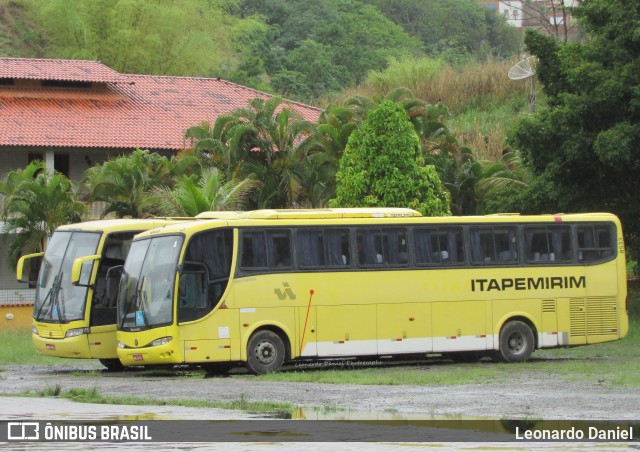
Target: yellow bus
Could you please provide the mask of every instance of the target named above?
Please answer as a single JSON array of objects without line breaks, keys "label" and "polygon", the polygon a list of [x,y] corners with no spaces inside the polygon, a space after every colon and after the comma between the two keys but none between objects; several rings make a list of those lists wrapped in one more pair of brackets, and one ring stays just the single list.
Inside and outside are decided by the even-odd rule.
[{"label": "yellow bus", "polygon": [[536,348],[567,347],[611,341],[624,337],[628,330],[625,252],[620,220],[606,213],[523,216],[510,214],[466,217],[424,217],[409,209],[363,208],[359,209],[261,210],[243,213],[232,219],[179,224],[140,234],[134,239],[124,267],[118,302],[118,357],[125,366],[195,364],[220,373],[241,362],[255,375],[275,371],[285,363],[329,358],[425,356],[436,353],[464,361],[490,355],[507,362],[526,361]]},{"label": "yellow bus", "polygon": [[[96,358],[110,370],[121,368],[116,351],[116,300],[121,271],[134,235],[179,220],[153,219],[149,220],[127,219],[113,219],[87,222],[67,225],[57,228],[49,241],[46,252],[27,255],[20,258],[16,273],[19,281],[28,282],[36,288],[33,313],[32,340],[37,351],[45,355],[70,358]],[[82,276],[74,281],[71,274],[74,264]]]},{"label": "yellow bus", "polygon": [[57,228],[48,244],[46,252],[27,255],[20,258],[16,273],[19,281],[27,282],[36,287],[32,328],[32,340],[37,351],[45,355],[69,358],[97,358],[109,370],[119,370],[123,367],[118,359],[116,347],[116,301],[122,268],[133,238],[138,233],[166,225],[196,219],[233,218],[238,212],[211,211],[202,213],[193,218],[117,219],[93,221],[67,225]]}]

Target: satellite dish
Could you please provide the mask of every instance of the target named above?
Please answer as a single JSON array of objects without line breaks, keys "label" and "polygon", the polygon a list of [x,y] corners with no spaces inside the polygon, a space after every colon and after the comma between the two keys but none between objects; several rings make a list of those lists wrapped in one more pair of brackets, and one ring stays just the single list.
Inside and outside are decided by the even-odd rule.
[{"label": "satellite dish", "polygon": [[533,57],[527,57],[516,64],[510,69],[508,73],[508,77],[512,80],[522,80],[533,76],[535,73],[531,66],[530,59]]},{"label": "satellite dish", "polygon": [[533,69],[531,63],[531,59],[534,57],[527,57],[516,64],[510,69],[508,73],[508,77],[512,80],[521,80],[530,79],[529,108],[533,112],[535,109],[535,103],[534,80],[535,71]]}]

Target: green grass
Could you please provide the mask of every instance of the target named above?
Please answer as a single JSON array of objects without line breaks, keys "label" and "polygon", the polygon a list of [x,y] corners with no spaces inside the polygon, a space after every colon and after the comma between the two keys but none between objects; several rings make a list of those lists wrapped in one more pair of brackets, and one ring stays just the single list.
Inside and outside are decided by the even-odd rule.
[{"label": "green grass", "polygon": [[[344,369],[314,370],[297,370],[280,372],[257,377],[264,381],[329,383],[336,384],[377,385],[413,385],[424,386],[481,383],[486,383],[497,380],[501,372],[500,365],[493,365],[489,363],[467,364],[463,365],[440,362],[428,362],[413,364],[409,366],[385,365],[378,367]],[[472,368],[472,372],[468,371]]]},{"label": "green grass", "polygon": [[335,362],[333,368],[326,369],[314,367],[321,370],[293,370],[260,376],[259,379],[266,381],[372,385],[416,385],[420,386],[505,383],[520,379],[543,379],[550,374],[564,381],[578,381],[606,386],[619,386],[640,387],[640,322],[633,321],[627,338],[613,342],[566,349],[538,350],[532,355],[532,359],[525,363],[494,363],[487,361],[466,364],[452,363],[441,360],[429,360],[402,366],[384,365],[373,367],[341,366]]},{"label": "green grass", "polygon": [[279,414],[292,413],[297,407],[288,403],[257,401],[249,401],[243,393],[238,399],[226,401],[216,401],[192,399],[159,399],[124,395],[120,396],[103,395],[95,388],[89,389],[75,388],[67,390],[62,390],[59,384],[36,392],[26,392],[19,395],[27,397],[39,396],[44,397],[58,397],[84,403],[145,406],[178,406],[194,408],[214,408],[232,410],[240,410],[248,412],[265,414],[272,413]]},{"label": "green grass", "polygon": [[0,333],[0,344],[3,344],[0,348],[0,362],[4,364],[43,364],[48,365],[60,362],[60,358],[51,357],[37,353],[31,340],[31,330],[2,330]]}]

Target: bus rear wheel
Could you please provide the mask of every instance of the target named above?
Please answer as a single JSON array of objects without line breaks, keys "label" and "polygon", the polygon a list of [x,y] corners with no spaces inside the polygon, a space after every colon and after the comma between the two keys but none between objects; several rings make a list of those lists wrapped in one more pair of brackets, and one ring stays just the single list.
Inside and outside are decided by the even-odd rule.
[{"label": "bus rear wheel", "polygon": [[263,330],[254,334],[249,341],[247,349],[247,369],[252,373],[258,375],[274,372],[278,370],[284,362],[285,354],[285,346],[280,336],[273,332],[268,330]]},{"label": "bus rear wheel", "polygon": [[107,371],[112,371],[112,372],[124,370],[124,366],[120,361],[119,359],[99,359],[99,362],[105,367]]},{"label": "bus rear wheel", "polygon": [[507,362],[523,362],[527,360],[533,352],[535,346],[533,333],[529,325],[521,321],[514,320],[507,323],[501,330],[499,340],[499,349],[498,353],[501,360]]}]

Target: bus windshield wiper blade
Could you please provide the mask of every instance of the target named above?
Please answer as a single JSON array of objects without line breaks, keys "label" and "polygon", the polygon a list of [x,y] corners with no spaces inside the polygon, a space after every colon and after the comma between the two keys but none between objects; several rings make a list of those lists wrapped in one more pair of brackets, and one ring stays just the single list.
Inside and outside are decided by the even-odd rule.
[{"label": "bus windshield wiper blade", "polygon": [[[53,308],[57,305],[57,301],[55,305],[53,302],[55,297],[56,301],[61,287],[62,272],[54,277],[51,288],[50,288],[41,305],[36,316],[36,320],[42,320],[40,316],[43,309],[47,304],[47,300],[49,300],[49,304],[51,304],[52,313],[53,315]],[[58,311],[59,321],[61,322],[60,314]]]}]

